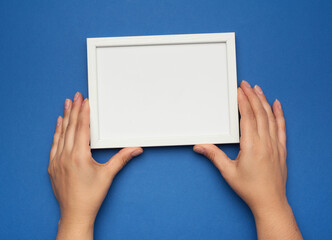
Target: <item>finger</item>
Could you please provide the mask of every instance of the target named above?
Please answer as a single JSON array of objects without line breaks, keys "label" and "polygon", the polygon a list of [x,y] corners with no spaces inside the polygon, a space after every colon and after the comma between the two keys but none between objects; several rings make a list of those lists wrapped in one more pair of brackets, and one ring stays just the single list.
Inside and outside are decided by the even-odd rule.
[{"label": "finger", "polygon": [[61,133],[58,145],[57,154],[61,154],[63,150],[64,142],[67,126],[68,126],[69,118],[72,106],[72,102],[70,99],[66,99],[65,101],[64,108],[64,119],[63,117],[62,124]]},{"label": "finger", "polygon": [[261,88],[257,85],[254,88],[254,89],[266,112],[268,117],[269,129],[271,138],[275,140],[277,139],[277,131],[276,120],[271,108],[270,104],[268,103],[266,98]]},{"label": "finger", "polygon": [[215,145],[211,144],[199,144],[194,146],[194,151],[205,156],[211,160],[213,164],[217,167],[224,178],[226,178],[231,174],[234,169],[235,166],[233,161],[220,149]]},{"label": "finger", "polygon": [[77,123],[78,116],[80,111],[83,99],[82,95],[78,92],[77,92],[74,97],[74,100],[70,115],[68,125],[65,136],[65,140],[64,147],[67,151],[71,151],[71,148],[72,150],[74,144],[75,134]]},{"label": "finger", "polygon": [[52,146],[50,152],[50,157],[49,161],[50,163],[53,159],[57,151],[59,141],[61,133],[62,119],[62,118],[60,115],[57,120],[55,132],[53,137],[53,141]]},{"label": "finger", "polygon": [[90,130],[89,126],[90,118],[89,114],[90,114],[89,102],[88,99],[85,99],[80,110],[78,118],[76,131],[75,138],[75,146],[79,149],[90,149],[89,145],[90,135]]},{"label": "finger", "polygon": [[241,84],[241,89],[243,90],[247,97],[249,101],[255,116],[257,124],[258,134],[259,136],[264,138],[269,137],[269,128],[267,114],[263,107],[262,103],[261,102],[247,81],[242,81]]},{"label": "finger", "polygon": [[243,138],[250,139],[250,137],[256,134],[257,134],[257,126],[255,117],[252,109],[247,97],[241,88],[238,88],[238,101],[240,114],[241,116],[240,123],[241,137]]},{"label": "finger", "polygon": [[131,159],[139,155],[143,152],[143,149],[139,147],[127,147],[129,148],[124,148],[122,149],[109,160],[106,164],[112,175],[113,176],[115,176]]},{"label": "finger", "polygon": [[286,129],[284,116],[282,108],[280,102],[277,100],[276,99],[273,105],[273,112],[276,119],[277,129],[278,139],[281,145],[286,149]]}]

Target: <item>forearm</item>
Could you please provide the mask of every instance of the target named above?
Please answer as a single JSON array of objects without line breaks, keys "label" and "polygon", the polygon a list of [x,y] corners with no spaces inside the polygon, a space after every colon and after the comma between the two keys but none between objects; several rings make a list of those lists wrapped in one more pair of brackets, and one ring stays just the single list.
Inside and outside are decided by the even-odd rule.
[{"label": "forearm", "polygon": [[58,226],[58,231],[56,239],[59,240],[93,240],[94,221],[88,222],[75,222],[67,220],[60,220]]},{"label": "forearm", "polygon": [[272,208],[268,209],[261,209],[257,211],[253,211],[254,216],[256,224],[257,232],[258,239],[271,240],[279,239],[288,240],[301,240],[303,239],[300,231],[298,227],[294,216],[291,208],[288,203],[287,203],[282,206],[276,206]]}]

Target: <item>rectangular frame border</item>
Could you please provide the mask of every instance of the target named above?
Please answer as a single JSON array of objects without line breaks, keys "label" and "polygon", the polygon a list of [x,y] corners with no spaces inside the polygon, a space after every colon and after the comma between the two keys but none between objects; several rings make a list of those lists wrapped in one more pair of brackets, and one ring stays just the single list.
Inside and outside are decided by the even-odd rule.
[{"label": "rectangular frame border", "polygon": [[[150,146],[162,146],[189,145],[207,143],[219,144],[228,143],[239,143],[239,127],[237,97],[237,80],[236,61],[235,38],[235,33],[210,33],[208,34],[189,34],[167,35],[134,36],[126,37],[89,38],[87,38],[88,81],[88,90],[90,106],[90,144],[92,149],[103,148],[117,148],[133,146],[139,146],[143,147]],[[136,46],[147,45],[160,45],[183,44],[191,44],[193,43],[226,43],[228,81],[230,125],[230,135],[224,135],[188,136],[163,137],[157,138],[141,138],[138,142],[137,138],[128,138],[116,141],[99,139],[98,98],[97,59],[95,54],[98,47]],[[140,142],[142,144],[136,144]]]}]

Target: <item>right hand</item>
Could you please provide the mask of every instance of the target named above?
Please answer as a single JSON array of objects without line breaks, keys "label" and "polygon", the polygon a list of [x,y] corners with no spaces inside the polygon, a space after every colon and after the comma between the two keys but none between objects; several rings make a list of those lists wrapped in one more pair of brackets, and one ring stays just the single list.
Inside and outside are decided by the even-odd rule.
[{"label": "right hand", "polygon": [[257,229],[257,234],[259,239],[303,239],[298,228],[292,211],[288,203],[286,195],[286,181],[287,177],[286,158],[286,137],[285,120],[280,103],[277,99],[273,105],[273,112],[260,87],[256,86],[252,89],[248,83],[243,81],[238,91],[238,100],[241,117],[240,126],[241,130],[240,151],[237,157],[234,161],[228,158],[226,154],[215,145],[207,144],[194,145],[194,150],[199,153],[204,155],[210,159],[219,170],[222,175],[235,192],[248,204],[255,218]]},{"label": "right hand", "polygon": [[254,213],[259,210],[280,207],[287,205],[287,201],[285,189],[287,175],[286,162],[286,135],[285,122],[282,109],[278,100],[275,101],[273,107],[273,113],[262,91],[257,85],[253,90],[247,82],[242,82],[241,86],[238,90],[238,100],[241,117],[240,125],[241,129],[240,151],[235,161],[230,160],[224,152],[214,145],[206,144],[194,146],[194,150],[208,157],[218,168],[225,179],[234,190],[248,205]]}]

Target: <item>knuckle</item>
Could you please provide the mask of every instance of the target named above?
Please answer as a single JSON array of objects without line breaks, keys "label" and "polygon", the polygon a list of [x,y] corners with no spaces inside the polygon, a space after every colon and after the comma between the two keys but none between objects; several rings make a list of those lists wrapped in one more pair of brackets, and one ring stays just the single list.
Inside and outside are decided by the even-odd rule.
[{"label": "knuckle", "polygon": [[64,153],[62,153],[58,160],[58,165],[60,166],[64,166],[64,165],[66,161],[66,157]]},{"label": "knuckle", "polygon": [[258,144],[255,144],[253,147],[253,154],[256,156],[260,156],[264,158],[268,157],[274,154],[274,151],[272,143],[270,139],[266,139],[268,140],[260,140],[262,141]]},{"label": "knuckle", "polygon": [[53,141],[51,149],[52,148],[53,149],[57,146],[58,142],[58,140],[57,142],[58,138],[54,138]]},{"label": "knuckle", "polygon": [[267,101],[266,97],[263,95],[259,96],[258,96],[260,101],[261,101],[264,107],[269,108],[270,108],[270,106]]},{"label": "knuckle", "polygon": [[60,138],[64,138],[65,136],[66,130],[65,126],[64,128],[62,128],[60,136]]},{"label": "knuckle", "polygon": [[52,168],[51,171],[54,173],[51,173],[55,176],[59,170],[59,164],[57,163],[55,163]]},{"label": "knuckle", "polygon": [[255,120],[255,117],[252,111],[247,111],[246,114],[246,118],[251,121]]},{"label": "knuckle", "polygon": [[266,146],[265,147],[267,154],[272,155],[270,154],[274,154],[274,149],[271,141],[269,140],[267,141],[266,142]]},{"label": "knuckle", "polygon": [[275,117],[270,115],[269,117],[269,121],[273,124],[276,124],[276,120]]},{"label": "knuckle", "polygon": [[76,148],[74,148],[72,152],[72,156],[71,158],[73,162],[76,166],[80,166],[82,155],[81,151],[80,151]]},{"label": "knuckle", "polygon": [[77,123],[75,119],[71,119],[69,123],[68,124],[67,130],[70,129],[75,129],[77,127]]},{"label": "knuckle", "polygon": [[52,173],[50,165],[48,168],[48,174],[51,178],[53,174]]},{"label": "knuckle", "polygon": [[253,145],[252,146],[252,141],[249,140],[251,139],[246,138],[242,136],[241,135],[240,142],[240,147],[244,149],[252,149]]},{"label": "knuckle", "polygon": [[129,160],[129,157],[125,155],[121,157],[121,160],[122,166],[125,166]]},{"label": "knuckle", "polygon": [[214,161],[216,157],[216,153],[214,151],[210,151],[207,153],[207,157],[213,161]]},{"label": "knuckle", "polygon": [[243,94],[239,95],[238,96],[238,100],[239,104],[244,104],[246,102],[246,98],[243,96],[241,95]]},{"label": "knuckle", "polygon": [[278,117],[277,115],[276,120],[277,121],[279,126],[283,129],[285,129],[285,121],[283,117]]},{"label": "knuckle", "polygon": [[267,114],[265,110],[261,108],[260,107],[257,111],[257,116],[261,118],[267,118]]},{"label": "knuckle", "polygon": [[82,121],[78,121],[76,128],[77,131],[82,131],[83,127],[82,123],[80,122]]},{"label": "knuckle", "polygon": [[285,160],[287,156],[287,151],[280,143],[279,145],[279,150],[281,155]]},{"label": "knuckle", "polygon": [[69,122],[67,126],[66,130],[71,129],[73,126],[73,121],[72,120],[70,121]]},{"label": "knuckle", "polygon": [[55,133],[53,137],[53,140],[59,139],[58,138],[60,134],[60,132],[58,131],[56,132]]}]

